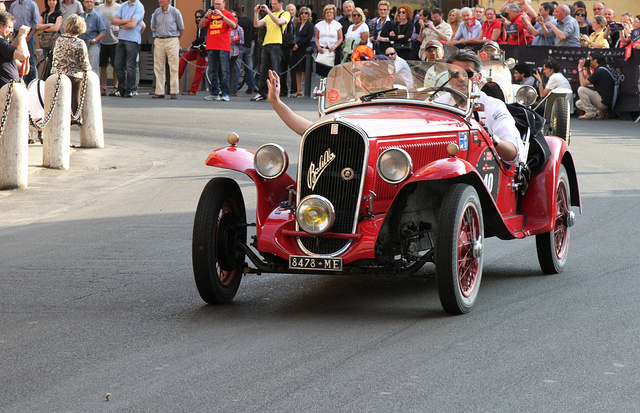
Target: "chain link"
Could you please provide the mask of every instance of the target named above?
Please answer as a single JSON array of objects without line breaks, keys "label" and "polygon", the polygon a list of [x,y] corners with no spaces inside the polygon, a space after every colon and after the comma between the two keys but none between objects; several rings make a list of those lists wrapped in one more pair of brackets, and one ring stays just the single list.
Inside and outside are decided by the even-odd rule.
[{"label": "chain link", "polygon": [[15,82],[16,81],[12,80],[9,82],[9,86],[7,90],[7,97],[5,102],[5,106],[3,110],[1,119],[0,120],[0,139],[2,138],[5,126],[6,125],[6,121],[11,103],[11,99]]},{"label": "chain link", "polygon": [[71,119],[76,121],[80,119],[81,117],[83,107],[85,98],[87,83],[87,76],[88,72],[84,72],[83,81],[83,85],[82,87],[80,100],[76,113],[72,115]]},{"label": "chain link", "polygon": [[57,103],[58,98],[58,94],[61,82],[61,75],[57,75],[57,81],[55,87],[54,93],[50,107],[48,112],[44,120],[36,121],[32,118],[29,112],[29,120],[31,125],[36,129],[41,130],[48,124],[51,119],[53,111]]}]

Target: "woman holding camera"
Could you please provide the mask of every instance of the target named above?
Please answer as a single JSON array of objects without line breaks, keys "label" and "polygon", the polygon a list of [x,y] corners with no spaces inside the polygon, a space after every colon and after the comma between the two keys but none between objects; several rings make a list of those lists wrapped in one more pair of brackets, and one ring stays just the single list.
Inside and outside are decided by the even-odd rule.
[{"label": "woman holding camera", "polygon": [[590,36],[585,35],[581,35],[581,40],[582,44],[586,47],[595,48],[603,48],[608,49],[610,46],[604,35],[604,30],[606,27],[606,20],[603,16],[595,15],[592,23],[592,27],[594,31]]}]

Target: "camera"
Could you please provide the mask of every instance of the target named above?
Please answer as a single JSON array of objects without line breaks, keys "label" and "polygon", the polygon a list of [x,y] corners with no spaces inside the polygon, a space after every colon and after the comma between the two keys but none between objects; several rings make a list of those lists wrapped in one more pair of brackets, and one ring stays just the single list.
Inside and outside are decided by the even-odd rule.
[{"label": "camera", "polygon": [[504,12],[503,12],[499,14],[501,15],[499,16],[501,16],[506,19],[510,18],[509,17],[508,13]]}]

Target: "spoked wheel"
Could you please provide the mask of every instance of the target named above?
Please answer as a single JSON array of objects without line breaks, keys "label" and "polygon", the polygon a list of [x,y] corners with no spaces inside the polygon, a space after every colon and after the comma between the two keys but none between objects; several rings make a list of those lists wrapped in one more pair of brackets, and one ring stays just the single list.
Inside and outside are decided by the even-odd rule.
[{"label": "spoked wheel", "polygon": [[569,127],[569,101],[564,97],[559,97],[553,101],[552,107],[550,112],[551,116],[551,119],[547,121],[547,130],[545,135],[550,135],[557,136],[569,143],[570,136]]},{"label": "spoked wheel", "polygon": [[570,186],[567,173],[564,166],[561,165],[557,182],[555,220],[554,229],[544,234],[536,235],[536,243],[538,259],[543,272],[546,274],[556,274],[562,272],[566,263],[570,237],[570,228],[573,224],[574,219],[574,215],[570,208]]},{"label": "spoked wheel", "polygon": [[210,180],[202,192],[198,205],[194,222],[192,246],[192,257],[195,281],[200,295],[204,301],[210,304],[222,304],[230,302],[234,297],[241,281],[244,265],[244,252],[238,247],[238,243],[246,243],[247,236],[245,207],[241,190],[235,181],[227,178],[215,178]]},{"label": "spoked wheel", "polygon": [[436,238],[436,249],[435,256],[438,290],[441,303],[445,311],[454,315],[463,314],[470,311],[476,300],[481,281],[483,266],[483,260],[482,251],[484,239],[484,230],[482,210],[478,195],[474,187],[464,184],[456,184],[449,189],[442,203]]}]

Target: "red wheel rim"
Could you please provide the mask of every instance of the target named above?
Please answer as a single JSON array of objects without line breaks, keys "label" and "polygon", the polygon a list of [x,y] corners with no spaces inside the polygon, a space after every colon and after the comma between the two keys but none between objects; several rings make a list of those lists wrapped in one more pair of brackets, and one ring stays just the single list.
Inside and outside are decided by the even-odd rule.
[{"label": "red wheel rim", "polygon": [[481,258],[478,247],[482,241],[481,236],[481,224],[478,212],[474,204],[468,203],[461,217],[459,229],[457,248],[457,262],[458,278],[460,290],[463,296],[467,298],[471,296],[477,283],[480,268]]},{"label": "red wheel rim", "polygon": [[559,260],[563,259],[567,249],[568,229],[566,219],[569,209],[569,201],[566,184],[561,180],[558,186],[556,204],[556,211],[554,233],[554,242],[556,255]]},{"label": "red wheel rim", "polygon": [[[228,287],[232,285],[234,280],[237,275],[239,270],[226,271],[221,269],[219,264],[217,260],[215,262],[217,276],[221,285],[225,287]],[[222,205],[217,219],[216,226],[216,232],[222,216],[234,210],[227,200]]]}]

